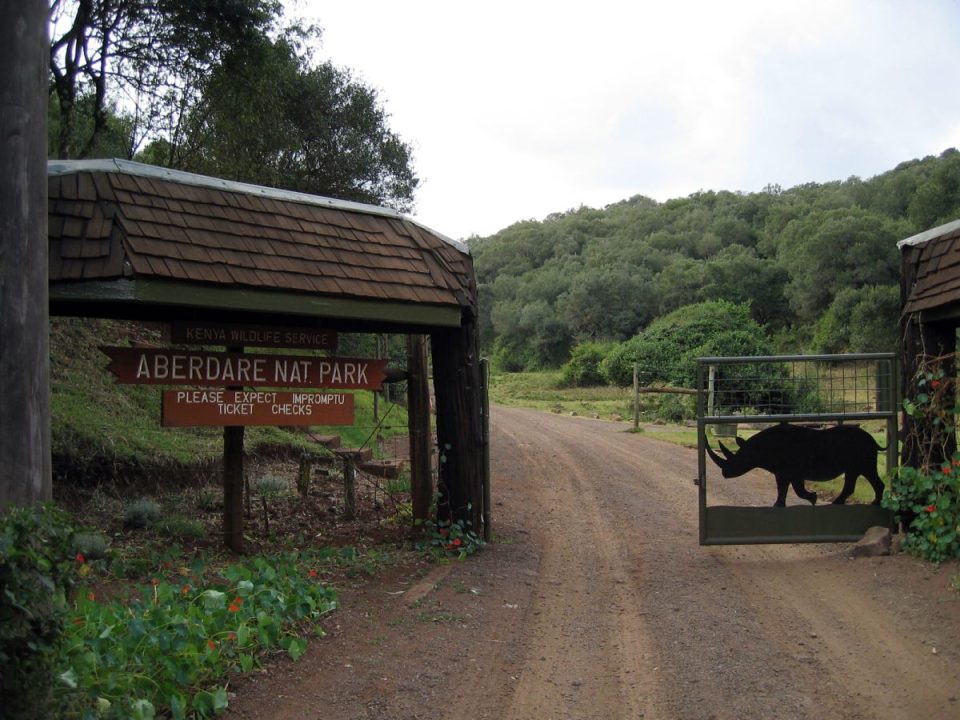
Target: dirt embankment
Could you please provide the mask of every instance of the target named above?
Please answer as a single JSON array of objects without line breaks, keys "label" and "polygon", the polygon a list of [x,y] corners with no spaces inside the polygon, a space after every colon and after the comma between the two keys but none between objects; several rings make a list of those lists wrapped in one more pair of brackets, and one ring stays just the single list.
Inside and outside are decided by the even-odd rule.
[{"label": "dirt embankment", "polygon": [[[696,542],[696,453],[624,430],[625,425],[495,407],[493,417],[493,466],[496,542],[475,559],[446,566],[397,568],[375,581],[341,589],[345,607],[329,619],[326,639],[315,642],[300,663],[276,662],[268,671],[235,683],[229,718],[413,719],[426,718],[736,720],[744,719],[945,720],[960,717],[960,598],[949,589],[949,577],[960,571],[956,563],[939,569],[905,555],[851,560],[848,544],[703,548]],[[711,489],[732,504],[770,504],[773,480],[760,473],[742,480],[711,479]]]}]

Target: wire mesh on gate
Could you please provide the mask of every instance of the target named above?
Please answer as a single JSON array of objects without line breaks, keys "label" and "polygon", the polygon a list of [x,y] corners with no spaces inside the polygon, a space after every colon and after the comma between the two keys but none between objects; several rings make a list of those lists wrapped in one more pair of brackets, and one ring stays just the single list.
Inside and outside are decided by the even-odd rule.
[{"label": "wire mesh on gate", "polygon": [[769,422],[773,420],[830,420],[886,418],[895,410],[895,358],[892,353],[851,355],[781,356],[739,358],[699,358],[698,363],[698,416],[709,422]]}]

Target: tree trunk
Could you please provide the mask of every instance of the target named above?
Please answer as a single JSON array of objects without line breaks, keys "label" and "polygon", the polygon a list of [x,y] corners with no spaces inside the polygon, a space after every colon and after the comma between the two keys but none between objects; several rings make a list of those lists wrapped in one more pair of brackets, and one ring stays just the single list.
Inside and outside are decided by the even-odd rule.
[{"label": "tree trunk", "polygon": [[11,505],[32,505],[52,497],[49,422],[49,352],[47,178],[46,150],[47,136],[47,3],[37,0],[7,3],[0,41],[0,64],[4,69],[0,86],[0,218],[0,425],[0,511]]}]

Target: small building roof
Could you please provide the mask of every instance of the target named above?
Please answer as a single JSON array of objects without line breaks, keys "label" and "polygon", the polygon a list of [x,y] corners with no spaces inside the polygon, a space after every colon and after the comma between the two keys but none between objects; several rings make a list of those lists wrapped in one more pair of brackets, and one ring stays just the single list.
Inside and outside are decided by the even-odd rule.
[{"label": "small building roof", "polygon": [[[960,302],[960,219],[913,236],[897,244],[902,253],[905,267],[904,278],[913,277],[909,287],[905,287],[906,299],[903,312],[908,313],[938,309]],[[913,272],[909,273],[906,266],[913,268]]]},{"label": "small building roof", "polygon": [[475,311],[476,294],[471,257],[464,246],[390,209],[234,182],[120,160],[49,161],[49,271],[52,309],[75,300],[96,298],[101,304],[112,300],[226,309],[446,325],[459,324],[459,313],[467,307]]}]

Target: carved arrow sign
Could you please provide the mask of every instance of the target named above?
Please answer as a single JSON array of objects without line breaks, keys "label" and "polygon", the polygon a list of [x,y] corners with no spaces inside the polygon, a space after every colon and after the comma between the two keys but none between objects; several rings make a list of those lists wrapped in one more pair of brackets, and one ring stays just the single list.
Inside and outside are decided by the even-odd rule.
[{"label": "carved arrow sign", "polygon": [[175,350],[147,348],[99,347],[111,360],[108,369],[121,384],[152,384],[208,386],[237,386],[380,390],[385,376],[386,359],[340,358]]}]

